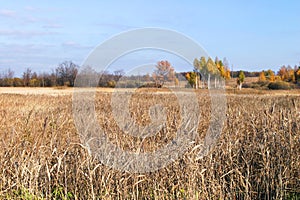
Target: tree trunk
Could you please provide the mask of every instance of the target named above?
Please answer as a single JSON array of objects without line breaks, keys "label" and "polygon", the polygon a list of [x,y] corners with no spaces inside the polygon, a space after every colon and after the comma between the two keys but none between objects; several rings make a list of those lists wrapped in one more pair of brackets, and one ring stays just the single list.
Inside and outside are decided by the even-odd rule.
[{"label": "tree trunk", "polygon": [[242,88],[242,83],[240,83],[239,86],[239,90],[243,89]]},{"label": "tree trunk", "polygon": [[210,84],[210,80],[211,78],[209,73],[208,76],[208,80],[207,81],[208,85],[208,89],[212,88],[211,87]]},{"label": "tree trunk", "polygon": [[214,80],[215,84],[215,88],[217,88],[217,78],[215,76]]}]

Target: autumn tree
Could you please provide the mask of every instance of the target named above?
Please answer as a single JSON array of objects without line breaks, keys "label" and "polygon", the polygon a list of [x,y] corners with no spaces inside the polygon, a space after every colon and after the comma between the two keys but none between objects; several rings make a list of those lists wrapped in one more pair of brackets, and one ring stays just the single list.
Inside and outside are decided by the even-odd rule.
[{"label": "autumn tree", "polygon": [[229,63],[226,57],[224,57],[223,60],[223,62],[222,62],[225,67],[226,71],[226,74],[225,79],[228,80],[231,78],[231,73],[229,65]]},{"label": "autumn tree", "polygon": [[23,86],[23,82],[21,78],[15,77],[13,79],[13,86],[15,87],[19,87]]},{"label": "autumn tree", "polygon": [[197,77],[196,72],[189,72],[185,75],[187,80],[189,84],[192,88],[196,88],[196,81]]},{"label": "autumn tree", "polygon": [[296,82],[296,78],[294,69],[291,68],[293,67],[288,66],[287,71],[288,69],[288,81],[290,82],[294,82],[295,83]]},{"label": "autumn tree", "polygon": [[[201,57],[199,61],[197,58],[194,61],[194,72],[196,72],[196,89],[198,85],[198,82],[202,81],[202,84],[206,79],[209,89],[212,85],[210,80],[214,80],[214,88],[220,87],[220,86],[224,88],[225,84],[220,84],[221,82],[224,83],[225,78],[226,79],[230,79],[230,71],[228,67],[228,63],[226,59],[224,59],[226,63],[226,65],[220,60],[216,57],[214,62],[209,56],[207,62],[205,57]],[[204,81],[197,77],[202,77],[203,75],[204,79]],[[201,74],[202,76],[199,75]]]},{"label": "autumn tree", "polygon": [[297,83],[300,83],[300,65],[299,67],[295,66],[295,78]]},{"label": "autumn tree", "polygon": [[265,72],[266,76],[266,79],[272,82],[275,81],[275,73],[270,69]]},{"label": "autumn tree", "polygon": [[269,70],[260,72],[259,77],[259,81],[265,81],[267,80],[273,82],[277,79],[276,78],[275,73],[270,69]]},{"label": "autumn tree", "polygon": [[207,81],[208,85],[208,88],[212,87],[211,86],[211,79],[214,78],[215,87],[216,87],[217,81],[216,79],[217,77],[218,70],[216,66],[214,61],[209,57],[207,61],[207,65],[206,65],[208,73]]},{"label": "autumn tree", "polygon": [[174,80],[175,87],[176,87],[180,86],[180,83],[178,78],[176,76]]},{"label": "autumn tree", "polygon": [[283,81],[287,79],[288,74],[287,73],[287,69],[285,65],[283,65],[279,70],[277,73],[279,77],[280,75],[281,80]]},{"label": "autumn tree", "polygon": [[209,73],[207,69],[207,65],[206,58],[202,56],[199,61],[196,57],[194,60],[194,71],[196,76],[195,79],[195,86],[196,90],[199,86],[202,88],[204,84],[204,80],[202,80],[202,79],[207,77],[208,73]]},{"label": "autumn tree", "polygon": [[[194,61],[194,71],[196,74],[195,82],[196,90],[198,87],[198,82],[200,82],[199,75],[201,74],[203,78],[207,81],[208,88],[212,87],[211,86],[211,82],[210,84],[212,74],[214,71],[215,66],[214,62],[210,57],[206,62],[206,58],[202,56],[199,61],[197,58]],[[203,82],[204,82],[204,80],[200,80]]]},{"label": "autumn tree", "polygon": [[[216,86],[216,79],[217,81],[217,85],[223,87],[225,87],[225,80],[229,80],[231,78],[230,73],[230,71],[228,67],[228,63],[225,57],[224,60],[226,64],[226,65],[220,60],[217,59],[217,57],[215,63],[218,70],[219,71],[215,73],[215,77],[219,77],[217,78],[215,78],[215,88]],[[223,84],[220,84],[221,83]]]},{"label": "autumn tree", "polygon": [[287,67],[283,65],[279,70],[277,74],[280,76],[282,81],[292,82],[296,82],[295,70],[290,66],[287,66]]},{"label": "autumn tree", "polygon": [[259,81],[266,81],[266,78],[265,73],[263,70],[261,73],[260,71],[259,77]]},{"label": "autumn tree", "polygon": [[174,69],[169,62],[165,60],[166,61],[161,61],[157,62],[156,68],[153,73],[153,78],[157,87],[163,87],[164,83],[168,81],[174,81],[175,77],[175,73]]},{"label": "autumn tree", "polygon": [[32,78],[31,80],[30,78],[29,85],[31,87],[36,87],[40,86],[40,81],[36,78]]},{"label": "autumn tree", "polygon": [[40,78],[39,80],[38,76],[36,72],[33,72],[31,75],[31,77],[29,82],[29,86],[32,87],[36,87],[40,86]]},{"label": "autumn tree", "polygon": [[243,71],[240,71],[237,79],[237,83],[240,90],[242,89],[242,85],[245,79],[245,75]]},{"label": "autumn tree", "polygon": [[225,65],[220,59],[219,61],[216,57],[215,65],[216,63],[217,68],[219,71],[221,77],[227,80],[231,78],[230,73],[230,71],[227,65]]}]

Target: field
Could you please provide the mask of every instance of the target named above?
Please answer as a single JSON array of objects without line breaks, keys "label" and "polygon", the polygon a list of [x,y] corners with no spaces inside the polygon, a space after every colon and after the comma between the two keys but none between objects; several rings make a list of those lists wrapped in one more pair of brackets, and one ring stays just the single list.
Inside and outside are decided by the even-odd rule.
[{"label": "field", "polygon": [[[236,87],[237,83],[235,78],[233,78],[226,81],[226,86],[232,87]],[[257,77],[246,77],[244,83],[245,84],[256,82],[260,79]]]},{"label": "field", "polygon": [[[198,157],[204,137],[208,129],[210,120],[214,118],[211,114],[211,99],[206,90],[199,90],[196,95],[199,106],[200,119],[196,139],[192,145],[182,157],[167,166],[156,171],[145,173],[134,173],[119,171],[103,164],[96,159],[81,142],[75,126],[72,111],[72,89],[46,89],[0,88],[0,141],[1,145],[0,156],[0,199],[300,199],[300,96],[299,91],[278,91],[274,92],[245,90],[239,91],[233,90],[227,91],[226,116],[221,135],[215,146],[202,158]],[[152,105],[158,103],[166,107],[167,118],[166,127],[161,130],[154,136],[144,140],[122,133],[113,117],[111,105],[112,89],[98,89],[96,95],[96,105],[97,119],[100,125],[112,142],[119,145],[123,150],[145,152],[153,151],[169,143],[176,137],[175,133],[180,124],[180,114],[176,97],[171,93],[159,90],[150,92],[146,89],[136,93],[132,98],[129,108],[132,116],[136,119],[137,123],[145,125],[151,122],[148,110]]]}]

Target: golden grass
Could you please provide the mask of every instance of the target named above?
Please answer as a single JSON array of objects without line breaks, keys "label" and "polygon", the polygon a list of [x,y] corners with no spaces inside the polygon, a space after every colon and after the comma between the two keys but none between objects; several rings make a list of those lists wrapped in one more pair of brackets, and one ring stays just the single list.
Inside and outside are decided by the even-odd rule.
[{"label": "golden grass", "polygon": [[[228,80],[226,80],[226,86],[230,86],[228,87],[233,88],[237,86],[237,78],[232,78]],[[245,84],[254,83],[252,82],[257,82],[259,79],[259,77],[246,77],[244,81]]]},{"label": "golden grass", "polygon": [[[198,132],[199,136],[194,145],[184,156],[167,167],[154,172],[142,174],[133,174],[126,172],[120,172],[104,165],[88,154],[86,149],[81,145],[79,137],[76,131],[72,115],[72,98],[69,94],[60,96],[38,95],[0,94],[0,141],[1,145],[0,156],[0,199],[285,199],[300,198],[300,96],[240,95],[227,95],[227,105],[226,120],[221,137],[214,149],[204,159],[197,159],[198,147],[208,128],[210,116],[210,98],[206,95],[198,95],[201,115]],[[177,127],[170,121],[180,120],[176,98],[170,94],[159,94],[155,96],[142,94],[137,94],[132,98],[131,111],[140,124],[149,124],[149,117],[144,110],[154,103],[160,103],[168,107],[168,127],[141,144],[141,140],[130,136],[124,136],[117,126],[112,117],[109,105],[111,93],[103,92],[98,92],[96,105],[99,123],[115,143],[119,144],[125,149],[133,151],[142,146],[142,151],[150,151],[168,143],[172,138]]]}]

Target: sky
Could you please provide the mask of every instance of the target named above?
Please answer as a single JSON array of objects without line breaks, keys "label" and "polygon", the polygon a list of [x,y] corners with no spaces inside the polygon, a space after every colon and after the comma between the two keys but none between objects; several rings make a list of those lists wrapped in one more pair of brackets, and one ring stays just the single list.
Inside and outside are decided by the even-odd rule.
[{"label": "sky", "polygon": [[[226,58],[234,70],[258,71],[269,68],[277,72],[281,65],[299,65],[300,59],[300,1],[294,0],[287,1],[277,0],[255,0],[251,1],[235,0],[180,1],[170,0],[161,1],[157,0],[147,1],[102,1],[98,0],[90,1],[62,1],[54,0],[50,1],[24,0],[0,0],[0,72],[9,68],[15,71],[15,75],[20,75],[27,67],[39,73],[53,69],[64,61],[72,61],[81,65],[90,53],[94,49],[100,44],[113,36],[122,32],[138,28],[152,27],[163,28],[176,31],[190,37],[204,48],[211,57]],[[184,62],[174,59],[174,65],[183,65]],[[118,61],[118,66],[129,65],[131,63]],[[166,59],[173,59],[166,55]]]}]

